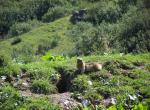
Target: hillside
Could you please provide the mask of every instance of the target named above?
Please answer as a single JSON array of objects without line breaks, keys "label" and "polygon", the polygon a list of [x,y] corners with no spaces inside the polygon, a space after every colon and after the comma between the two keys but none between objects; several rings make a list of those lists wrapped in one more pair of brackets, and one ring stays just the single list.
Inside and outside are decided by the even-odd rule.
[{"label": "hillside", "polygon": [[150,4],[149,0],[0,0],[0,81],[0,110],[80,110],[150,110]]},{"label": "hillside", "polygon": [[[60,19],[54,22],[45,24],[42,26],[33,30],[28,33],[21,35],[22,36],[12,38],[5,41],[1,41],[0,46],[1,50],[8,50],[6,51],[10,54],[12,54],[13,50],[15,52],[15,56],[22,54],[26,54],[25,51],[26,49],[28,52],[28,49],[31,53],[26,53],[30,55],[32,53],[33,54],[39,53],[37,52],[40,51],[46,51],[50,50],[55,54],[65,54],[65,50],[66,50],[70,51],[68,50],[72,49],[73,45],[73,41],[72,43],[69,37],[65,35],[65,32],[71,27],[71,23],[69,21],[69,17],[65,17],[65,18]],[[20,42],[16,44],[11,44],[18,38],[22,39],[21,40]],[[53,45],[51,44],[54,43]]]},{"label": "hillside", "polygon": [[[149,89],[150,80],[149,82],[150,72],[149,68],[150,64],[150,54],[130,55],[115,54],[113,55],[93,56],[83,57],[83,60],[87,62],[93,62],[95,61],[103,64],[103,70],[96,72],[85,73],[79,74],[76,73],[76,57],[63,60],[64,61],[48,61],[32,62],[34,63],[12,65],[14,69],[10,68],[8,73],[3,74],[1,81],[1,88],[2,96],[7,93],[12,94],[6,98],[8,99],[3,99],[3,105],[0,107],[5,107],[5,104],[10,103],[9,101],[14,100],[8,107],[11,108],[15,102],[16,101],[20,101],[16,107],[20,109],[32,109],[32,107],[42,107],[43,103],[44,105],[49,104],[49,99],[53,104],[57,104],[65,109],[68,107],[71,109],[74,107],[81,106],[82,101],[86,100],[91,101],[98,101],[98,109],[106,109],[111,110],[112,108],[116,110],[118,105],[120,106],[119,109],[123,108],[128,109],[134,108],[135,110],[139,107],[143,107],[145,109],[138,109],[141,110],[148,110],[148,106],[146,106],[146,102],[149,106],[149,93],[150,87]],[[91,107],[93,106],[86,105],[89,110],[95,109]],[[51,110],[53,105],[48,105],[50,106],[45,110]],[[40,100],[45,100],[42,98],[48,98],[46,103],[46,99],[42,104]],[[7,78],[4,81],[3,77],[8,77],[10,73],[11,73],[11,77]],[[23,71],[20,74],[18,67]],[[115,102],[113,103],[111,100],[112,97]],[[58,110],[57,109],[53,107],[54,110]],[[29,102],[33,102],[28,105]],[[35,105],[39,103],[41,105]],[[23,97],[23,102],[21,101]],[[14,74],[18,74],[17,76]],[[14,94],[18,94],[17,96]]]}]

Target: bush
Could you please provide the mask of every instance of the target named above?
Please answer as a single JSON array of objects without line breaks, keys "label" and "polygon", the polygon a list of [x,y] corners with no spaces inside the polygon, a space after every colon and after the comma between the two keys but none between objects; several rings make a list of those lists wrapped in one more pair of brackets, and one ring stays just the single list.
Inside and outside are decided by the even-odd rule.
[{"label": "bush", "polygon": [[31,26],[29,24],[25,23],[17,23],[13,25],[12,25],[9,32],[9,36],[17,36],[30,31],[31,30]]},{"label": "bush", "polygon": [[86,16],[84,20],[89,21],[94,24],[99,24],[103,22],[101,21],[110,22],[108,23],[113,23],[117,21],[121,16],[122,12],[121,14],[121,10],[118,4],[117,5],[114,1],[110,1],[108,2],[102,2],[95,5],[94,6],[93,8],[89,10],[87,15]]},{"label": "bush", "polygon": [[48,80],[34,80],[31,86],[31,91],[35,93],[44,94],[56,93],[56,87],[54,85],[50,84]]},{"label": "bush", "polygon": [[42,21],[47,22],[51,22],[66,15],[67,15],[67,9],[64,7],[57,6],[57,7],[50,8],[46,14],[42,17]]},{"label": "bush", "polygon": [[105,61],[104,68],[110,72],[110,73],[114,75],[118,75],[122,72],[119,71],[120,64],[116,61],[107,61],[106,63]]},{"label": "bush", "polygon": [[84,75],[78,75],[80,76],[76,76],[78,77],[73,80],[73,84],[71,90],[75,92],[76,91],[80,93],[82,93],[91,88],[91,87],[88,82],[89,80],[88,76]]},{"label": "bush", "polygon": [[20,22],[16,23],[11,26],[9,31],[8,34],[9,37],[17,36],[28,32],[33,29],[42,25],[42,23],[36,20],[34,20],[30,21],[32,20],[25,22]]},{"label": "bush", "polygon": [[107,51],[108,51],[107,35],[106,35],[99,30],[99,27],[95,27],[90,23],[83,22],[79,22],[75,27],[71,29],[69,33],[72,38],[75,43],[75,53],[78,55],[86,55],[99,53],[103,53]]},{"label": "bush", "polygon": [[150,26],[149,28],[150,20],[149,18],[147,18],[149,12],[147,11],[149,10],[144,10],[138,11],[138,9],[134,7],[130,7],[130,10],[124,15],[120,24],[123,26],[118,30],[118,36],[117,34],[118,39],[120,42],[120,50],[123,52],[127,52],[125,53],[132,52],[137,53],[141,52],[145,52],[149,51],[149,40],[146,38],[150,38],[150,36],[147,30],[148,28],[149,30]]},{"label": "bush", "polygon": [[25,103],[21,106],[20,105],[19,110],[62,110],[62,108],[58,107],[60,106],[54,105],[52,103],[51,104],[47,98],[39,98],[37,99],[27,99]]},{"label": "bush", "polygon": [[9,75],[18,76],[16,75],[20,74],[21,70],[19,66],[15,64],[10,64],[0,69],[0,75],[6,75],[11,76]]},{"label": "bush", "polygon": [[27,71],[30,75],[32,79],[36,79],[37,80],[41,79],[44,80],[48,80],[51,76],[51,75],[56,73],[56,71],[48,65],[44,64],[46,63],[41,64],[43,63],[38,63],[34,64],[35,63],[31,64],[28,64],[24,66],[24,64],[22,68],[24,68],[24,70],[28,70]]},{"label": "bush", "polygon": [[7,86],[1,87],[0,88],[0,109],[5,110],[36,110],[34,109],[39,110],[62,110],[61,108],[57,106],[50,103],[48,99],[44,98],[26,98],[20,95],[19,94],[15,89],[8,85]]},{"label": "bush", "polygon": [[0,103],[0,109],[5,110],[12,110],[17,108],[17,106],[20,106],[22,104],[23,100],[23,98],[19,96],[19,94],[15,89],[10,86],[3,86],[5,87],[1,87],[0,90],[0,98],[1,96],[0,101],[1,105]]},{"label": "bush", "polygon": [[103,68],[101,71],[97,72],[92,72],[94,73],[89,75],[93,80],[97,80],[99,78],[109,79],[110,77],[109,71]]},{"label": "bush", "polygon": [[23,40],[19,37],[15,37],[11,43],[11,45],[14,45],[19,43]]},{"label": "bush", "polygon": [[39,45],[38,43],[38,51],[37,49],[36,54],[43,54],[41,55],[45,54],[45,52],[50,50],[56,47],[59,43],[61,39],[59,38],[61,37],[56,34],[54,34],[51,39],[47,40],[41,40]]}]

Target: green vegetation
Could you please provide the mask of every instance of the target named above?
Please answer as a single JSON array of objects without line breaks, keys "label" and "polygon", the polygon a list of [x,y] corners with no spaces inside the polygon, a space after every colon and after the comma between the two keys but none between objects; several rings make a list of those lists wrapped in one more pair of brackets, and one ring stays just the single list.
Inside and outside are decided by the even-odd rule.
[{"label": "green vegetation", "polygon": [[42,109],[43,110],[60,110],[62,109],[57,106],[52,104],[47,100],[49,99],[43,98],[27,98],[23,96],[19,95],[19,94],[15,89],[8,85],[7,86],[1,87],[0,90],[0,103],[1,101],[0,109],[7,110],[17,109],[20,110],[36,110],[34,109],[38,110]]},{"label": "green vegetation", "polygon": [[8,34],[9,37],[17,36],[22,34],[25,33],[29,32],[29,31],[42,25],[42,23],[38,21],[34,20],[33,21],[29,21],[21,23],[16,23],[11,26],[9,31]]},{"label": "green vegetation", "polygon": [[[96,104],[98,110],[104,109],[113,110],[132,110],[150,110],[150,105],[150,46],[150,4],[149,0],[0,0],[0,80],[0,109],[9,110],[61,110],[62,108],[52,104],[49,98],[53,95],[60,94],[64,92],[70,92],[73,98],[81,102],[83,106],[75,108],[78,109],[89,110],[96,109]],[[103,67],[101,71],[92,72],[79,74],[76,68],[76,61],[77,57],[82,57],[84,62],[98,62],[102,63]],[[111,104],[107,104],[105,103],[111,99]],[[20,94],[24,92],[27,94]]]},{"label": "green vegetation", "polygon": [[31,91],[37,93],[41,93],[39,94],[44,93],[42,94],[55,93],[56,91],[56,87],[55,87],[51,84],[49,84],[49,82],[45,80],[46,81],[42,80],[34,80],[31,86]]}]

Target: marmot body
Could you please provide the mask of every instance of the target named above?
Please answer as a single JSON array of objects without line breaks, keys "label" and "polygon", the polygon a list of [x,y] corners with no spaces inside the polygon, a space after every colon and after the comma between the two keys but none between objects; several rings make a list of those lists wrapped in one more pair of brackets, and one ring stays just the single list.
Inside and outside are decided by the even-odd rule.
[{"label": "marmot body", "polygon": [[100,64],[96,62],[89,63],[85,63],[83,60],[78,58],[77,61],[77,68],[79,72],[80,73],[91,72],[98,71],[102,69],[102,64]]}]

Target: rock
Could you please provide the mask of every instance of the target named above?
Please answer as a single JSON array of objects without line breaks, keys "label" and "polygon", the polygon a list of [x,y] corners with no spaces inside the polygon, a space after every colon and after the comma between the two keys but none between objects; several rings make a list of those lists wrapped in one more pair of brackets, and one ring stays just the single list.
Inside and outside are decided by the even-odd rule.
[{"label": "rock", "polygon": [[71,21],[74,25],[75,24],[80,21],[81,21],[84,16],[87,12],[87,10],[86,9],[82,9],[78,11],[74,11],[70,19],[70,23]]},{"label": "rock", "polygon": [[105,105],[107,107],[112,105],[116,103],[116,101],[115,103],[116,99],[112,97],[109,98],[105,99],[104,99],[102,103],[104,104],[102,105]]},{"label": "rock", "polygon": [[22,85],[25,87],[29,87],[29,84],[27,82],[23,82]]},{"label": "rock", "polygon": [[1,79],[5,81],[7,77],[5,76],[1,76]]},{"label": "rock", "polygon": [[70,110],[82,104],[78,102],[74,99],[72,98],[71,97],[71,93],[67,92],[66,93],[56,94],[50,95],[50,98],[53,103],[56,104],[60,105],[64,110]]}]

